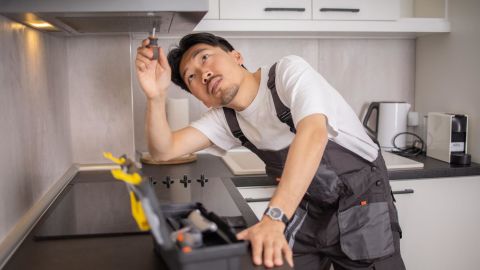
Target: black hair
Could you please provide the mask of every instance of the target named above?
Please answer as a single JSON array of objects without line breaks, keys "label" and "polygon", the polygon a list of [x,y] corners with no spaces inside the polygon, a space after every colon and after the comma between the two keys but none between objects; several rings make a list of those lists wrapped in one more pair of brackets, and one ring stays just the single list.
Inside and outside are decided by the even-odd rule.
[{"label": "black hair", "polygon": [[184,81],[180,72],[180,62],[182,58],[186,51],[195,45],[200,44],[206,44],[211,46],[218,47],[227,52],[230,52],[234,50],[233,46],[225,39],[221,37],[214,35],[210,33],[203,32],[201,33],[195,33],[189,34],[183,37],[180,41],[178,46],[170,50],[168,54],[168,61],[172,71],[172,75],[171,80],[177,85],[188,92],[190,91]]}]

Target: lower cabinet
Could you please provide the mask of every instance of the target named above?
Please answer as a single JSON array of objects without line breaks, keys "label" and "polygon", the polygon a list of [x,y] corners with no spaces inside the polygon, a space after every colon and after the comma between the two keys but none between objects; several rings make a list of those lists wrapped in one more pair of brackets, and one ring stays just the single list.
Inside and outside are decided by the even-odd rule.
[{"label": "lower cabinet", "polygon": [[[433,178],[423,179],[399,180],[390,181],[393,191],[399,193],[395,195],[399,218],[403,233],[403,238],[401,242],[401,251],[407,270],[442,270],[463,269],[467,270],[480,269],[480,206],[480,176],[466,177]],[[269,202],[267,201],[273,194],[275,187],[247,187],[238,189],[256,215],[260,220]]]},{"label": "lower cabinet", "polygon": [[400,222],[403,232],[403,238],[401,242],[401,251],[407,269],[416,270],[433,269],[437,270],[466,269],[480,269],[480,255],[479,251],[480,245],[480,211],[478,206],[480,197],[480,176],[472,177],[457,177],[390,181],[393,191],[402,191],[411,189],[415,192],[395,195]]},{"label": "lower cabinet", "polygon": [[258,186],[256,187],[239,187],[238,189],[242,196],[246,201],[259,220],[262,218],[265,210],[268,206],[270,199],[273,195],[276,188],[275,186]]},{"label": "lower cabinet", "polygon": [[269,202],[268,201],[266,202],[253,202],[247,203],[255,214],[259,221],[260,220],[261,220],[267,207],[268,207]]}]

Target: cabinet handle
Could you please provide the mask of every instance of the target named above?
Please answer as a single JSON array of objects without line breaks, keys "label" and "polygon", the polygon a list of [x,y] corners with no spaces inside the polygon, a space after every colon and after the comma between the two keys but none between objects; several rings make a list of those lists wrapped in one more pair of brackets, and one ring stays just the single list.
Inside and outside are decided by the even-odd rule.
[{"label": "cabinet handle", "polygon": [[392,192],[394,195],[399,194],[413,194],[414,192],[414,190],[412,189],[403,189],[405,190],[394,191]]},{"label": "cabinet handle", "polygon": [[245,200],[247,203],[256,202],[269,202],[271,198],[245,198]]},{"label": "cabinet handle", "polygon": [[349,12],[356,13],[360,12],[360,9],[356,8],[320,8],[319,12]]},{"label": "cabinet handle", "polygon": [[276,11],[290,11],[301,12],[305,12],[305,8],[280,8],[282,7],[276,8],[268,7],[263,10],[267,12]]}]

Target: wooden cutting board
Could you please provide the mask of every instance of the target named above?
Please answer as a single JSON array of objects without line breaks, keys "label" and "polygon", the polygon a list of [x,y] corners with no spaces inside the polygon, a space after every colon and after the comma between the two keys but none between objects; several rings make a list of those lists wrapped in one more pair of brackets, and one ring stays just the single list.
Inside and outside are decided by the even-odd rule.
[{"label": "wooden cutting board", "polygon": [[160,161],[154,160],[148,152],[144,153],[142,153],[141,162],[145,164],[160,165],[168,165],[183,164],[193,162],[197,160],[197,155],[193,153],[167,161]]},{"label": "wooden cutting board", "polygon": [[222,158],[234,175],[240,175],[261,174],[265,174],[265,163],[252,152],[247,150],[239,151],[241,150],[235,151],[228,151]]},{"label": "wooden cutting board", "polygon": [[386,165],[387,169],[420,169],[424,167],[424,164],[402,156],[392,153],[384,151],[382,151],[382,155],[384,158]]}]

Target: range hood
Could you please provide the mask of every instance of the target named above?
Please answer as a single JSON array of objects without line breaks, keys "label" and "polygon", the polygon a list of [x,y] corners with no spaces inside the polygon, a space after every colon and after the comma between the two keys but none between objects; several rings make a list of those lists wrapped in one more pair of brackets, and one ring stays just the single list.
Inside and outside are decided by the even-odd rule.
[{"label": "range hood", "polygon": [[192,31],[208,10],[208,0],[0,0],[0,14],[13,20],[45,32],[50,32],[55,34],[64,35],[115,34],[135,32],[149,32],[155,23],[158,33],[182,33]]}]

